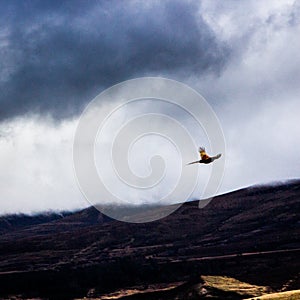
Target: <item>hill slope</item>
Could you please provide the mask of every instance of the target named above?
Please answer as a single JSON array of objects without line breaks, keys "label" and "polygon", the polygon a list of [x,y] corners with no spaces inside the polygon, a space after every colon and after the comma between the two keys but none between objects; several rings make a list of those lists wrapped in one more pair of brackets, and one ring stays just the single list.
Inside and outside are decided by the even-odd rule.
[{"label": "hill slope", "polygon": [[0,296],[21,294],[32,297],[42,296],[56,298],[60,296],[64,298],[84,297],[93,289],[93,295],[111,292],[125,287],[154,284],[169,284],[176,282],[190,282],[202,275],[215,275],[230,276],[249,283],[261,286],[269,286],[275,290],[299,289],[300,243],[300,181],[294,181],[282,185],[254,187],[241,190],[216,197],[203,209],[198,209],[198,202],[186,203],[170,216],[152,223],[140,224],[132,224],[115,221],[103,215],[93,207],[57,218],[43,219],[38,215],[39,221],[18,225],[17,215],[13,221],[14,226],[2,226],[9,219],[12,224],[12,216],[0,218],[0,283]]}]

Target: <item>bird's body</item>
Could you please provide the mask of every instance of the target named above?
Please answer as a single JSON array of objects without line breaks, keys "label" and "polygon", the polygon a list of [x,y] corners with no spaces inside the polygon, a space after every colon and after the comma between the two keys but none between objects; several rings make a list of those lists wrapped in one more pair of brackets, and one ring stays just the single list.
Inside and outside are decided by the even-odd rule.
[{"label": "bird's body", "polygon": [[218,154],[214,156],[210,157],[206,152],[204,147],[200,147],[199,149],[199,153],[201,158],[199,161],[195,161],[187,164],[189,165],[199,163],[201,163],[208,164],[221,157],[221,154]]}]

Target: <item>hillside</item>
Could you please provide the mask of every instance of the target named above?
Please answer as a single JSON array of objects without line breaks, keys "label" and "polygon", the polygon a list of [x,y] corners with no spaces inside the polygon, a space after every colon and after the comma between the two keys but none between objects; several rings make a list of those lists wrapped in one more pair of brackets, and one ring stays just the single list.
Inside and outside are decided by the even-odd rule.
[{"label": "hillside", "polygon": [[[94,298],[121,290],[136,287],[144,289],[151,286],[184,288],[201,282],[200,275],[227,276],[248,284],[267,287],[271,291],[285,291],[300,288],[299,276],[300,266],[300,181],[294,181],[283,184],[247,188],[216,197],[204,209],[198,209],[198,201],[186,203],[168,217],[151,223],[132,224],[112,220],[91,207],[82,211],[60,215],[27,217],[23,216],[1,216],[0,221],[0,297],[10,297],[17,294],[26,297],[37,297],[70,299],[88,296]],[[205,295],[192,293],[194,298],[179,298],[180,292],[168,299],[202,299]],[[241,294],[229,294],[228,299],[242,299]],[[161,299],[157,295],[152,299]]]}]

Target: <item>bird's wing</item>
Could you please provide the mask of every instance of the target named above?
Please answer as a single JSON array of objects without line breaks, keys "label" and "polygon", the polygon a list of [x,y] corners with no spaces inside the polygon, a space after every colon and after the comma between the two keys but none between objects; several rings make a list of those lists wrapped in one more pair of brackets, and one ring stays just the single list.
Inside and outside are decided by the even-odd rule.
[{"label": "bird's wing", "polygon": [[211,157],[212,161],[213,161],[221,157],[221,153],[219,154],[218,154],[215,156]]},{"label": "bird's wing", "polygon": [[200,147],[199,150],[200,156],[202,160],[206,160],[210,158],[209,154],[208,156],[207,154],[204,147]]},{"label": "bird's wing", "polygon": [[187,165],[196,164],[194,163],[199,163],[199,161],[195,161],[187,164]]}]

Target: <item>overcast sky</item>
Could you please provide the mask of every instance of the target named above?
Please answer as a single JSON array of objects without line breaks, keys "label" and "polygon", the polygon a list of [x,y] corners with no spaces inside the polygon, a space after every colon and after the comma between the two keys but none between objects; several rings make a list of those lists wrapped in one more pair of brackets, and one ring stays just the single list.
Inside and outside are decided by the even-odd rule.
[{"label": "overcast sky", "polygon": [[[220,120],[226,143],[226,168],[219,194],[246,186],[300,177],[300,128],[299,124],[300,104],[300,1],[279,0],[259,1],[202,1],[0,1],[0,189],[1,193],[0,214],[16,212],[35,212],[47,210],[66,210],[85,207],[89,205],[78,189],[73,171],[72,154],[73,135],[80,115],[87,104],[103,90],[122,81],[144,76],[160,76],[180,81],[192,87],[203,96],[212,107]],[[203,179],[200,175],[198,186],[203,186]],[[152,140],[152,149],[156,142],[159,147],[159,140]],[[197,191],[192,196],[197,199]],[[200,136],[197,142],[203,143]]]}]

